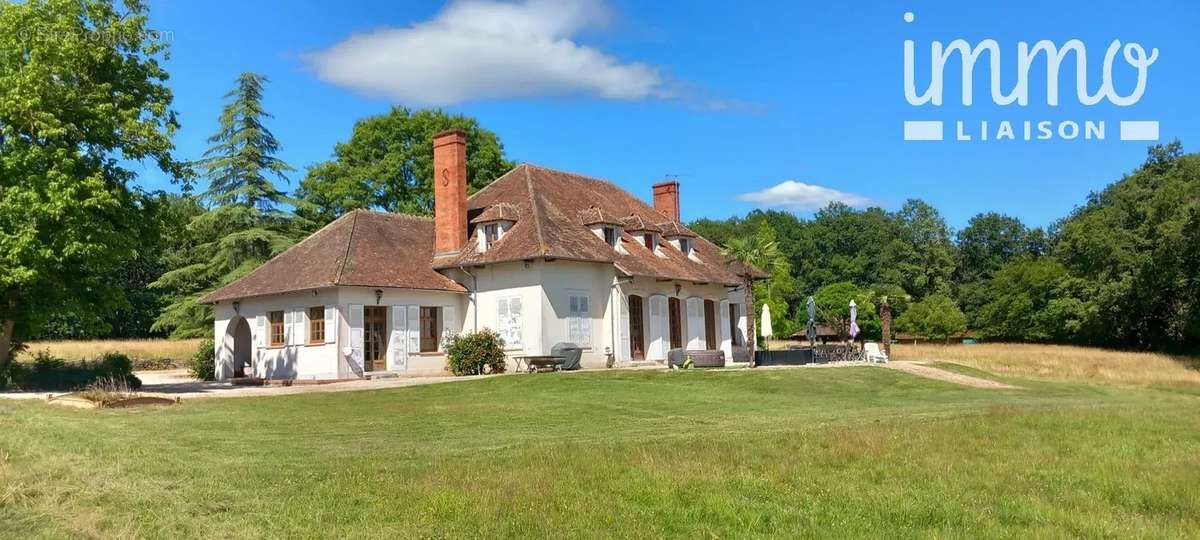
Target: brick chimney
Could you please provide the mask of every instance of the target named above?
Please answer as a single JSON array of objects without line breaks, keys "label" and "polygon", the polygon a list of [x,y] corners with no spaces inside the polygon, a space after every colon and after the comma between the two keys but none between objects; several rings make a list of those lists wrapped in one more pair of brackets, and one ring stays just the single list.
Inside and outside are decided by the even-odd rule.
[{"label": "brick chimney", "polygon": [[467,178],[466,131],[459,129],[452,129],[436,134],[433,139],[434,156],[433,163],[434,175],[435,255],[459,253],[465,245],[467,238]]},{"label": "brick chimney", "polygon": [[665,215],[674,221],[679,222],[680,218],[679,193],[679,183],[673,180],[658,183],[653,185],[653,204],[656,210]]}]

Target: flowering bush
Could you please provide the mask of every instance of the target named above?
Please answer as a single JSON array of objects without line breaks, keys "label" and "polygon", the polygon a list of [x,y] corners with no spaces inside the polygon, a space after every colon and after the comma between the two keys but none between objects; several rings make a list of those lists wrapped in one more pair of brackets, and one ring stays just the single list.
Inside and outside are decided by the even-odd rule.
[{"label": "flowering bush", "polygon": [[504,373],[506,369],[506,357],[504,353],[504,341],[497,332],[490,329],[486,329],[475,332],[458,334],[447,338],[444,346],[448,359],[449,367],[452,373],[458,376],[491,373]]}]

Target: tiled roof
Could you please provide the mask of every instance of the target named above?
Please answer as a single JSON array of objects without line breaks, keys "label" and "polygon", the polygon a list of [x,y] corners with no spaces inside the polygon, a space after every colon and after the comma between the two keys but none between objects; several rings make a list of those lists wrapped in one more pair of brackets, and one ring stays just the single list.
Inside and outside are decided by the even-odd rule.
[{"label": "tiled roof", "polygon": [[[726,263],[719,248],[681,225],[672,221],[649,205],[610,182],[524,163],[470,197],[467,213],[480,212],[493,205],[508,203],[516,208],[519,219],[501,239],[481,254],[477,249],[478,236],[469,228],[467,245],[460,254],[434,260],[434,268],[443,268],[536,258],[553,258],[584,261],[610,262],[625,274],[703,283],[740,284],[745,272],[762,278],[761,272],[734,263]],[[693,252],[698,260],[687,257],[666,242],[659,246],[659,254],[653,253],[627,231],[622,237],[623,254],[612,248],[580,222],[579,215],[593,208],[608,216],[628,216],[619,223],[635,218],[645,223],[666,223],[674,235],[695,237]]]},{"label": "tiled roof", "polygon": [[623,219],[623,224],[625,231],[632,232],[654,232],[661,233],[663,228],[647,223],[640,215],[633,214]]},{"label": "tiled roof", "polygon": [[423,289],[466,292],[462,286],[432,268],[429,263],[433,254],[434,224],[430,218],[357,210],[341,217],[243,277],[201,298],[201,303],[214,303],[218,301],[338,286]]},{"label": "tiled roof", "polygon": [[500,203],[488,207],[482,211],[479,215],[470,220],[471,224],[475,224],[499,221],[517,221],[517,211],[514,205],[506,203]]},{"label": "tiled roof", "polygon": [[596,225],[605,225],[622,226],[623,222],[614,216],[595,206],[592,206],[580,212],[580,217],[583,225],[587,226]]},{"label": "tiled roof", "polygon": [[664,237],[670,238],[675,237],[697,237],[697,235],[674,221],[669,221],[658,224],[659,230],[661,230]]}]

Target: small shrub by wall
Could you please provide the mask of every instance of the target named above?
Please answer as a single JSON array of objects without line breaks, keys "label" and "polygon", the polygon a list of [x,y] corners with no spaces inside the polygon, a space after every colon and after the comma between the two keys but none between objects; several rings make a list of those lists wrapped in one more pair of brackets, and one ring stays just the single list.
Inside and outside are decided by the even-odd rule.
[{"label": "small shrub by wall", "polygon": [[188,368],[190,373],[194,378],[206,381],[210,381],[215,379],[215,347],[213,339],[204,339],[195,354],[189,359]]},{"label": "small shrub by wall", "polygon": [[448,338],[445,343],[445,350],[447,355],[449,367],[452,373],[459,376],[489,373],[503,373],[506,369],[506,358],[504,352],[504,340],[494,331],[489,328],[475,332],[458,334]]}]

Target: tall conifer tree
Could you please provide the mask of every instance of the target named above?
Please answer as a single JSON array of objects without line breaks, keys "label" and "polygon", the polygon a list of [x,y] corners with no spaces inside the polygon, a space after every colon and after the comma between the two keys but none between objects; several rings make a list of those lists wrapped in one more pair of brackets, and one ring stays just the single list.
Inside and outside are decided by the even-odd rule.
[{"label": "tall conifer tree", "polygon": [[275,186],[273,179],[288,182],[286,174],[294,169],[276,156],[281,145],[263,122],[272,116],[263,109],[262,98],[266,76],[246,72],[238,78],[236,86],[226,97],[229,101],[222,111],[217,132],[208,139],[210,146],[196,166],[209,181],[209,188],[201,195],[208,209],[189,224],[194,234],[205,241],[197,246],[191,263],[163,275],[154,285],[172,291],[171,303],[155,322],[155,328],[169,329],[175,337],[203,336],[211,332],[213,317],[211,308],[196,303],[203,295],[244,275],[293,243],[295,239],[292,214],[279,206],[296,202]]}]

